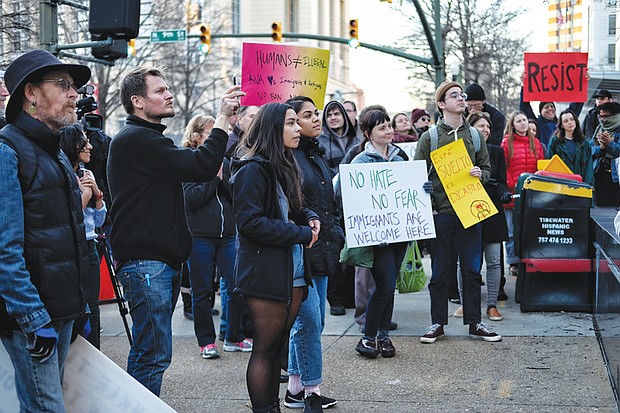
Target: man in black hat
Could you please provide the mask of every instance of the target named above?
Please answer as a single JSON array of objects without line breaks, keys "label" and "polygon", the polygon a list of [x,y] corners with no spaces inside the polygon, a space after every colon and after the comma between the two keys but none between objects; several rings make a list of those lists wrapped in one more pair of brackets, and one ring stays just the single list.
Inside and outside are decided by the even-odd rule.
[{"label": "man in black hat", "polygon": [[491,134],[486,143],[500,146],[503,138],[506,120],[505,115],[498,109],[486,102],[486,96],[483,88],[479,84],[473,83],[466,87],[465,92],[467,96],[466,101],[466,111],[465,116],[474,113],[485,112],[489,114],[492,126]]},{"label": "man in black hat", "polygon": [[594,93],[591,98],[595,100],[595,107],[589,110],[583,122],[582,127],[582,131],[585,138],[590,140],[594,137],[594,133],[599,124],[598,111],[599,106],[605,103],[614,101],[612,95],[608,90],[602,89]]},{"label": "man in black hat", "polygon": [[65,412],[61,380],[70,341],[73,322],[85,311],[80,274],[88,260],[80,192],[77,180],[68,159],[59,149],[59,129],[77,122],[76,109],[77,89],[89,80],[91,72],[87,66],[64,64],[47,51],[35,50],[18,57],[6,70],[5,82],[11,96],[6,109],[7,125],[0,132],[0,192],[3,198],[0,204],[0,252],[0,338],[12,361],[15,371],[16,388],[22,411],[41,411]]}]

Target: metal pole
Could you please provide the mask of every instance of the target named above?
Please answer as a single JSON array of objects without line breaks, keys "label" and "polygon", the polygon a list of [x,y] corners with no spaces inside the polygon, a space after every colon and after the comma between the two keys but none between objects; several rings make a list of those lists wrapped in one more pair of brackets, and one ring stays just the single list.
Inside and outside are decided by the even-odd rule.
[{"label": "metal pole", "polygon": [[440,0],[433,0],[433,6],[435,29],[435,45],[439,58],[435,66],[435,84],[437,88],[445,79],[445,59],[444,54],[442,32],[441,15]]},{"label": "metal pole", "polygon": [[53,49],[58,42],[58,31],[57,8],[57,1],[51,0],[39,0],[40,8],[40,46],[44,49],[52,53],[57,55],[58,51]]}]

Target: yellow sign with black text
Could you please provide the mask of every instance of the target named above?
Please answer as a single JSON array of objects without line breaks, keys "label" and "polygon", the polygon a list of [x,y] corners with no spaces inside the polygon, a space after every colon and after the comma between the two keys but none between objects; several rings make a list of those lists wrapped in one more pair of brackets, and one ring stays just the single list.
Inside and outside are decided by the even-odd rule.
[{"label": "yellow sign with black text", "polygon": [[470,171],[473,165],[462,138],[454,142],[437,149],[430,154],[435,169],[450,202],[465,229],[489,217],[498,213],[498,211],[485,190],[479,178],[470,175]]}]

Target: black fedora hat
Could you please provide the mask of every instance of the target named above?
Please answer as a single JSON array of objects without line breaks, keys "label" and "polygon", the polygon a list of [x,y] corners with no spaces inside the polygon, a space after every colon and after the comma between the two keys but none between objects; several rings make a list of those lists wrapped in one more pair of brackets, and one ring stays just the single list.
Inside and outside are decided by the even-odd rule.
[{"label": "black fedora hat", "polygon": [[6,110],[6,118],[8,123],[12,122],[21,109],[23,96],[21,92],[25,84],[29,82],[35,82],[41,79],[45,73],[56,70],[66,70],[71,76],[77,88],[82,86],[91,78],[91,72],[88,66],[63,63],[50,53],[44,50],[33,50],[20,56],[11,63],[6,70],[4,76],[5,83],[10,94],[10,98]]}]

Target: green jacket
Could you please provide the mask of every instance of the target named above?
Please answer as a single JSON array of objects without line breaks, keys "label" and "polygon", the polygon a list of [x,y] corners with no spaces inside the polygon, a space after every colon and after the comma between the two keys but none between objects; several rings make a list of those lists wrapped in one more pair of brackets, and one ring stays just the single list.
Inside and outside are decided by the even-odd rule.
[{"label": "green jacket", "polygon": [[551,138],[547,151],[546,157],[549,159],[556,154],[560,157],[573,173],[581,176],[584,182],[593,185],[594,181],[592,150],[590,143],[585,139],[580,142],[576,142],[576,150],[574,156],[571,155],[567,147],[567,144],[561,140],[555,133]]},{"label": "green jacket", "polygon": [[[429,178],[433,184],[433,192],[432,197],[433,209],[439,213],[456,215],[450,203],[448,198],[430,158],[430,135],[427,130],[422,135],[417,145],[414,160],[425,160],[429,171]],[[482,171],[481,183],[484,184],[489,180],[491,172],[490,160],[486,144],[483,137],[480,137],[481,141],[479,152],[475,152],[474,144],[470,135],[469,124],[463,120],[463,124],[458,128],[456,133],[459,139],[463,139],[467,150],[474,166],[478,166]],[[441,117],[437,123],[438,133],[438,148],[446,145],[455,141],[455,135],[452,127],[444,123]]]}]

